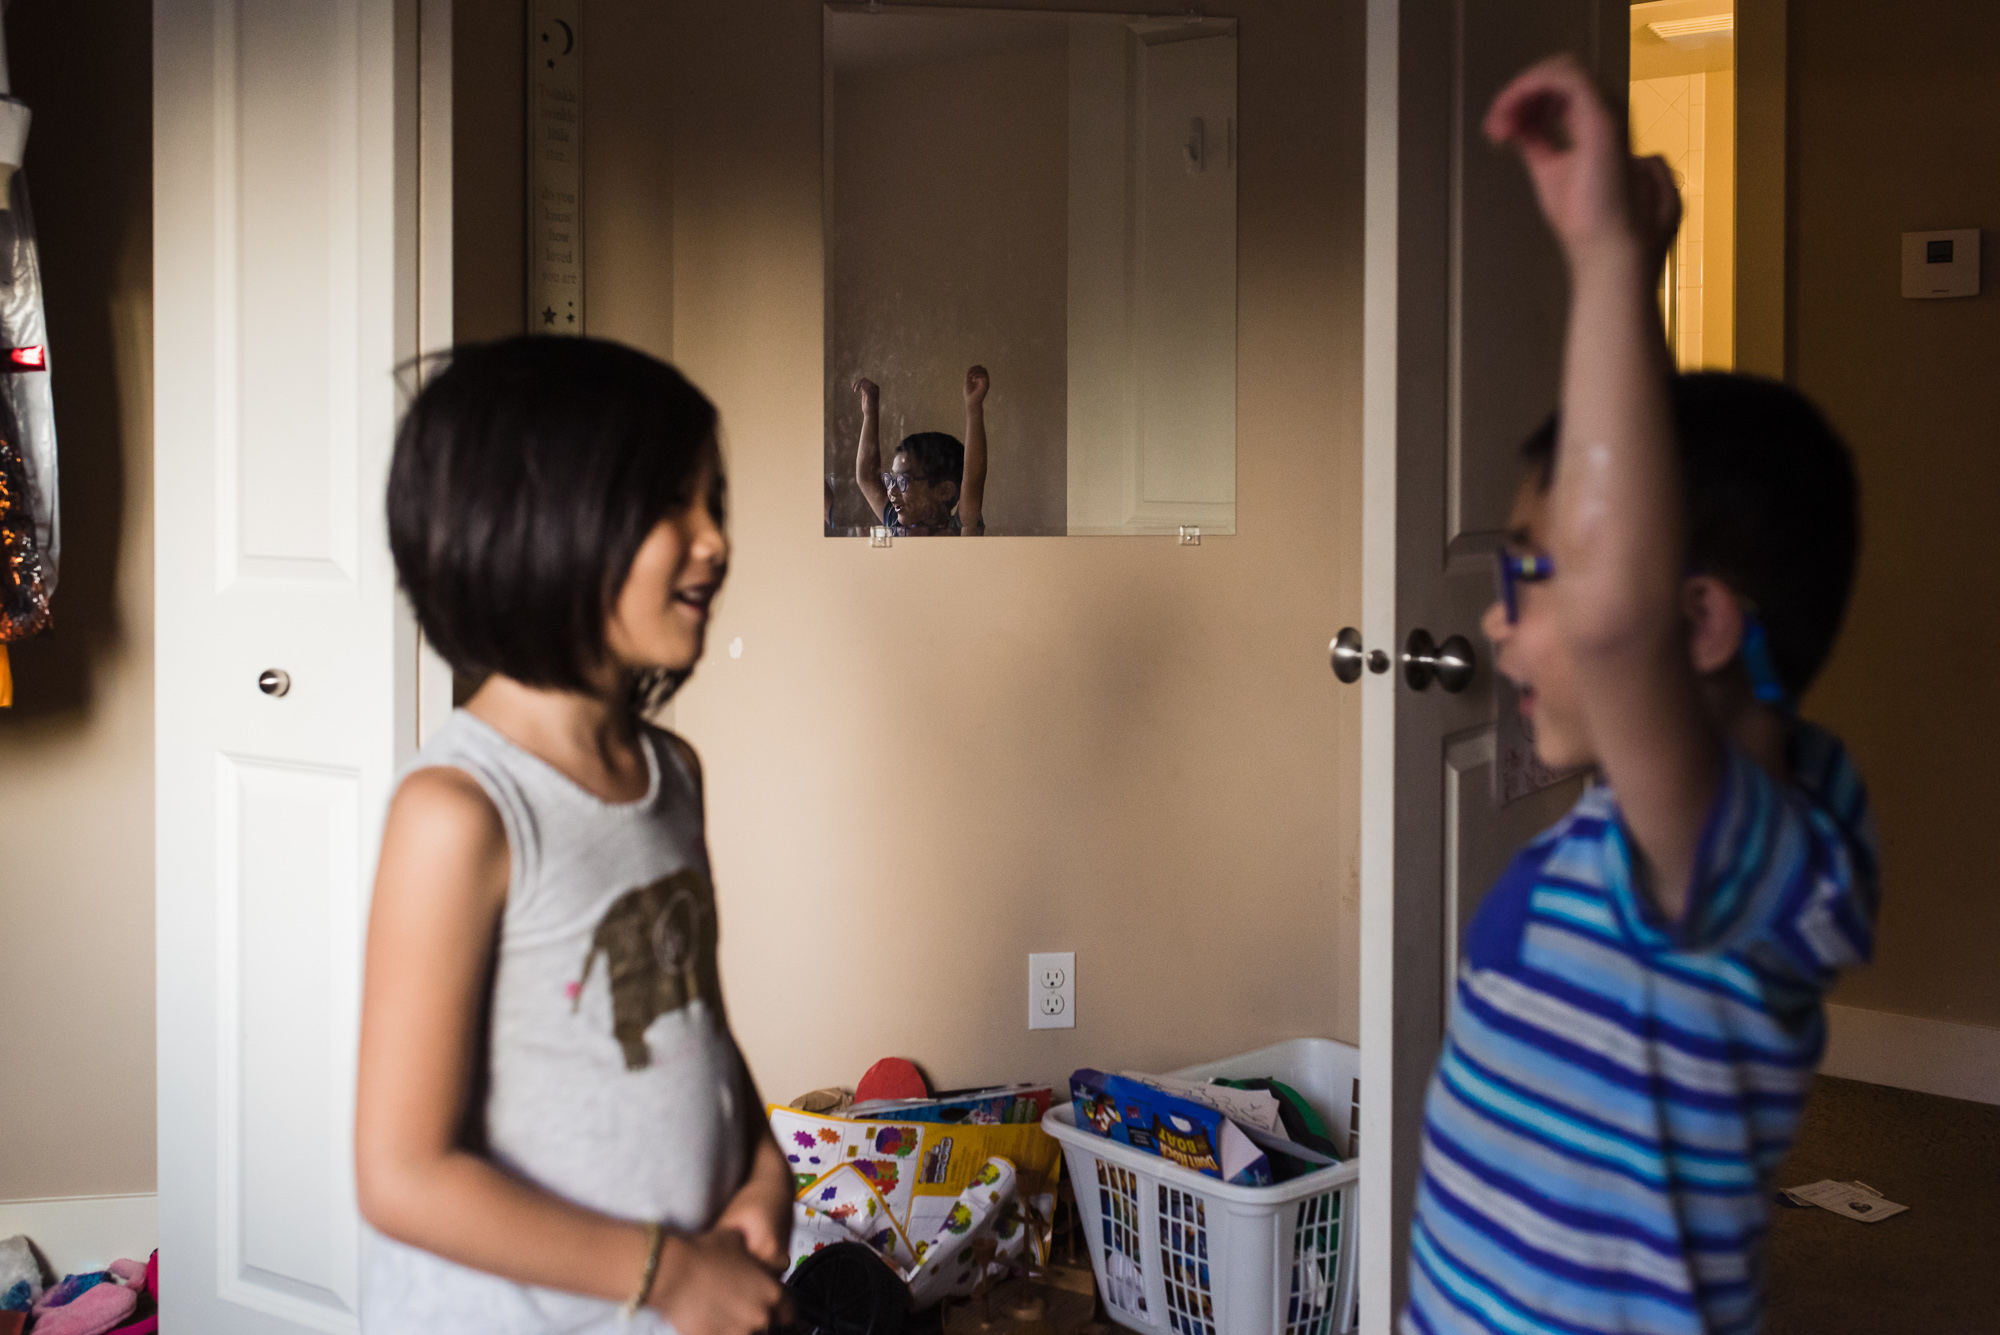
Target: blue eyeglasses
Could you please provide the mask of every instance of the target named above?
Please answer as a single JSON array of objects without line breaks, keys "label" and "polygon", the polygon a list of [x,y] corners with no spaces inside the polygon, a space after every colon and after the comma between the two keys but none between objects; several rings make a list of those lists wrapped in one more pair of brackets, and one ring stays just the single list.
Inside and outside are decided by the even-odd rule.
[{"label": "blue eyeglasses", "polygon": [[1517,554],[1503,549],[1496,550],[1496,580],[1499,596],[1504,606],[1507,620],[1510,625],[1518,622],[1519,587],[1524,584],[1543,582],[1552,576],[1554,569],[1551,559],[1543,553]]}]

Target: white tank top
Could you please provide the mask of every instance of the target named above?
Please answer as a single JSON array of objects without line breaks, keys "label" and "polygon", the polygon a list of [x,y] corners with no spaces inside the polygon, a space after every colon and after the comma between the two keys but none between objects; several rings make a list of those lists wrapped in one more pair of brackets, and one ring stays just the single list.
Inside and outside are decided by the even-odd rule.
[{"label": "white tank top", "polygon": [[[499,810],[513,862],[492,989],[483,1123],[484,1151],[495,1163],[559,1196],[608,1215],[696,1231],[707,1228],[740,1183],[747,1167],[740,1117],[749,1090],[721,1005],[716,963],[717,932],[698,785],[674,740],[644,727],[639,738],[650,776],[647,795],[630,803],[606,802],[461,709],[406,768],[451,767],[470,773]],[[621,1323],[618,1303],[513,1283],[376,1235],[366,1261],[361,1324],[366,1335],[502,1335],[671,1329],[650,1312]]]}]

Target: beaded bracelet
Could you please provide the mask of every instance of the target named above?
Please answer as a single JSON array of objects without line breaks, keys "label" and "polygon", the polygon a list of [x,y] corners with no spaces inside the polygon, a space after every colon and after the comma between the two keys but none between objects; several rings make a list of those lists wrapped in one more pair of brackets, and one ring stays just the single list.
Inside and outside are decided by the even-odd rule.
[{"label": "beaded bracelet", "polygon": [[659,1222],[647,1223],[648,1237],[648,1251],[640,1283],[637,1290],[622,1308],[622,1318],[630,1320],[646,1302],[655,1283],[662,1254],[666,1234]]}]

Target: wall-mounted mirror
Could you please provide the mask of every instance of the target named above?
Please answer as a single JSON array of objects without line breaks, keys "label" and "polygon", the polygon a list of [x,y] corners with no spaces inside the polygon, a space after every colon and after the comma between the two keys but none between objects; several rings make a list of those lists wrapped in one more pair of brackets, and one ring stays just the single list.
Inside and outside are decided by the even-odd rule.
[{"label": "wall-mounted mirror", "polygon": [[899,534],[1139,534],[1235,531],[1236,266],[1236,45],[1233,20],[830,3],[825,9],[825,533],[863,536],[880,524]]}]

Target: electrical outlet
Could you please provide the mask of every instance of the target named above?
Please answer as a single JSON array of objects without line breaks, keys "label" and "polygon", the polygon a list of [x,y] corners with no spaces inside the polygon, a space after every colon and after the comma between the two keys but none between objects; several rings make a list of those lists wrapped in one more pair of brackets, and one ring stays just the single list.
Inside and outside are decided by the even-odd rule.
[{"label": "electrical outlet", "polygon": [[1075,1028],[1075,956],[1073,952],[1030,953],[1029,960],[1029,1028],[1034,1029]]}]

